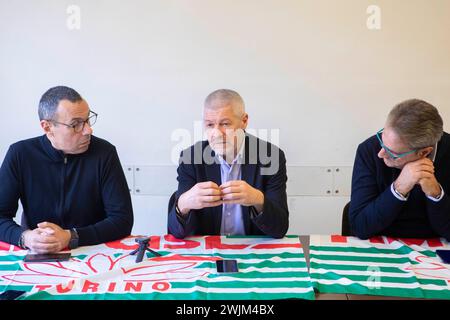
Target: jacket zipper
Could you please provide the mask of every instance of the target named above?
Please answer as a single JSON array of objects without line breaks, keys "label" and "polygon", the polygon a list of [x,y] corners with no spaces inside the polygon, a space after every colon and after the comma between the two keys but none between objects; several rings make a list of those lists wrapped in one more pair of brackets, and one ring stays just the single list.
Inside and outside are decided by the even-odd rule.
[{"label": "jacket zipper", "polygon": [[62,178],[61,197],[60,218],[61,226],[62,228],[64,224],[64,220],[65,200],[65,186],[66,174],[67,164],[68,160],[66,154],[64,157],[64,162]]}]

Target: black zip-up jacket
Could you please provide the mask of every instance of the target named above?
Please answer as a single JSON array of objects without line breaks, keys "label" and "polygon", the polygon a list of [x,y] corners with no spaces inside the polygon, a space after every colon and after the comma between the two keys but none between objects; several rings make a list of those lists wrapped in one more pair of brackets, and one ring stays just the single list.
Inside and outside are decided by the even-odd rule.
[{"label": "black zip-up jacket", "polygon": [[[38,223],[46,221],[59,225],[63,229],[76,228],[79,236],[79,246],[93,245],[123,238],[131,233],[133,222],[133,213],[130,194],[122,167],[115,147],[105,140],[92,136],[89,148],[86,152],[76,155],[67,155],[53,147],[47,137],[45,135],[18,142],[10,146],[0,170],[0,241],[17,245],[22,231],[26,229],[35,229]],[[17,225],[13,220],[16,214],[19,198],[23,207],[22,226]]]}]

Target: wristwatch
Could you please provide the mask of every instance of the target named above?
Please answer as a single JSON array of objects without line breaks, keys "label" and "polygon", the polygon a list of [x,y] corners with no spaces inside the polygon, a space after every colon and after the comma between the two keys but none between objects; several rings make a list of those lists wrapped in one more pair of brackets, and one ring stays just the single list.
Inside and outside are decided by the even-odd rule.
[{"label": "wristwatch", "polygon": [[180,210],[178,206],[178,197],[175,202],[175,209],[177,217],[183,220],[184,221],[186,221],[187,215],[183,215]]},{"label": "wristwatch", "polygon": [[71,228],[73,229],[70,229],[71,236],[69,244],[69,249],[74,249],[78,247],[79,245],[79,237],[77,232],[75,228]]}]

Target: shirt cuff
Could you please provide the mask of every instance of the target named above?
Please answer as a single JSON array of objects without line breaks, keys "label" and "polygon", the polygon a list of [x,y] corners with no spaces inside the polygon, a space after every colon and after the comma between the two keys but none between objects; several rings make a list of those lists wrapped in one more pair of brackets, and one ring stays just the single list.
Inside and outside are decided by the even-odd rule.
[{"label": "shirt cuff", "polygon": [[440,195],[439,196],[435,198],[430,196],[427,196],[427,198],[435,202],[438,202],[444,197],[445,193],[443,187],[442,189],[442,185],[440,185],[441,191]]},{"label": "shirt cuff", "polygon": [[406,197],[401,194],[395,190],[394,185],[394,183],[392,183],[391,186],[391,191],[394,196],[401,201],[407,201],[409,196],[409,195]]}]

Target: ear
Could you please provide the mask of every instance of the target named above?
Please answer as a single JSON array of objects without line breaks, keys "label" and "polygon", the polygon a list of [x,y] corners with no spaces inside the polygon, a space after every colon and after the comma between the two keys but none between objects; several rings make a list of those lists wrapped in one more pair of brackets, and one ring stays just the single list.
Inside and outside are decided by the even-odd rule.
[{"label": "ear", "polygon": [[44,133],[48,135],[52,135],[53,134],[51,130],[51,125],[49,121],[45,120],[41,120],[40,123],[42,130],[43,128]]},{"label": "ear", "polygon": [[248,115],[249,114],[245,113],[242,118],[241,120],[242,122],[242,129],[244,129],[244,131],[247,127],[248,123]]},{"label": "ear", "polygon": [[432,147],[426,147],[428,148],[424,148],[419,151],[420,156],[423,158],[424,158],[430,155],[432,152],[434,148]]}]

